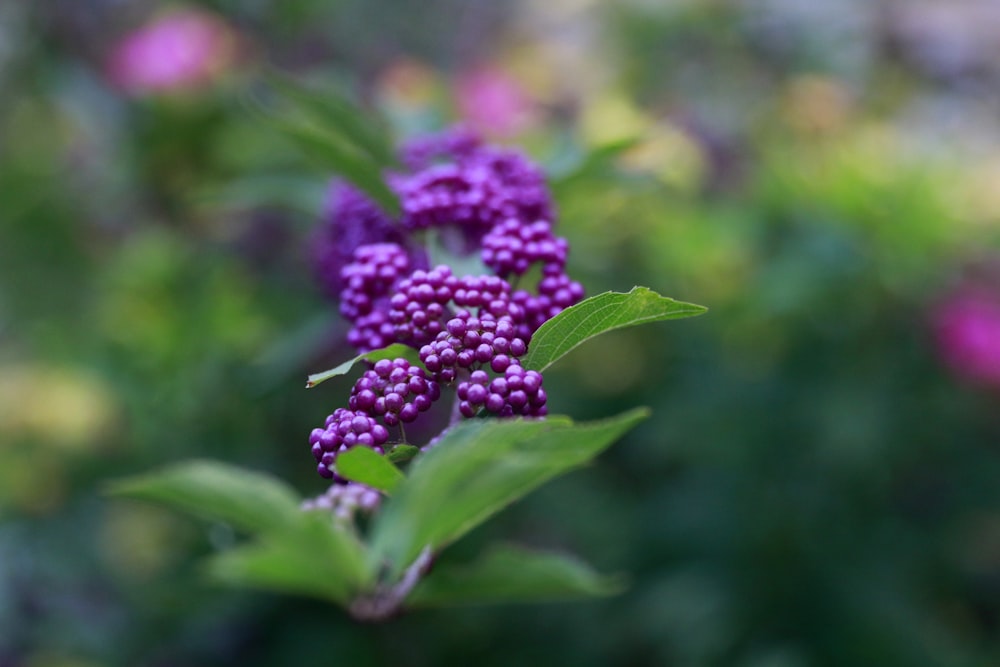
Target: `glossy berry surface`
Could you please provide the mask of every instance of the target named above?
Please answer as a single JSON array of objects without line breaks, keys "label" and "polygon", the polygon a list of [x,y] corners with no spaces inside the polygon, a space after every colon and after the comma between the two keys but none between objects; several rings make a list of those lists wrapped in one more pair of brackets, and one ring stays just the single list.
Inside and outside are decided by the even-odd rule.
[{"label": "glossy berry surface", "polygon": [[518,290],[512,296],[512,300],[523,308],[525,322],[518,332],[529,342],[531,336],[541,325],[567,308],[581,301],[585,295],[585,290],[579,282],[572,280],[558,265],[547,265],[543,270],[543,276],[537,287],[537,295],[524,290]]},{"label": "glossy berry surface", "polygon": [[388,427],[415,421],[419,414],[428,410],[441,395],[440,387],[437,382],[429,378],[423,368],[413,365],[403,357],[392,360],[384,359],[379,361],[354,384],[348,405],[351,410],[373,417],[379,417]]},{"label": "glossy berry surface", "polygon": [[553,234],[550,223],[542,220],[527,224],[515,218],[504,221],[497,225],[483,238],[481,255],[483,262],[501,276],[506,276],[510,274],[523,275],[533,265],[537,263],[562,267],[566,264],[568,245],[566,240]]},{"label": "glossy berry surface", "polygon": [[388,439],[388,430],[366,413],[339,408],[326,418],[325,428],[314,428],[309,437],[312,453],[317,463],[317,470],[321,477],[342,482],[346,481],[339,477],[330,469],[339,453],[358,445],[370,447],[380,454],[384,453],[382,446]]},{"label": "glossy berry surface", "polygon": [[410,272],[410,259],[406,251],[402,246],[392,243],[377,243],[359,246],[353,253],[351,262],[341,269],[341,279],[344,287],[341,292],[340,311],[347,318],[353,320],[372,311],[376,301],[388,295],[397,281]]},{"label": "glossy berry surface", "polygon": [[526,370],[518,363],[508,363],[495,377],[483,370],[476,370],[469,375],[469,379],[456,386],[460,412],[466,417],[474,417],[479,410],[484,408],[489,412],[503,417],[516,415],[531,416],[544,416],[547,412],[546,404],[547,398],[545,391],[542,387],[543,381],[541,374],[533,370]]},{"label": "glossy berry surface", "polygon": [[400,282],[389,303],[389,318],[395,327],[397,340],[416,345],[421,345],[431,340],[442,330],[445,316],[448,311],[448,305],[459,285],[459,281],[447,266],[442,265],[426,271],[417,270],[407,278]]}]

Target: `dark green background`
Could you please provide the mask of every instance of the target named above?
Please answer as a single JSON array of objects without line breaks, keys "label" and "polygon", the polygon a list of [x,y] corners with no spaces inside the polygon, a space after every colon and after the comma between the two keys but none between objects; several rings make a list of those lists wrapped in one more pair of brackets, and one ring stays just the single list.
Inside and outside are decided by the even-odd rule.
[{"label": "dark green background", "polygon": [[[95,665],[732,665],[743,667],[994,665],[1000,662],[1000,461],[997,392],[952,377],[937,359],[928,313],[962,279],[994,286],[1000,204],[990,199],[1000,134],[993,89],[1000,70],[984,32],[1000,24],[986,2],[456,2],[272,0],[205,2],[244,37],[244,56],[232,76],[197,94],[129,99],[113,91],[100,72],[111,42],[150,15],[155,3],[102,0],[12,1],[0,10],[0,667],[83,667]],[[326,179],[263,124],[248,102],[263,63],[340,85],[392,115],[401,129],[438,127],[452,118],[448,82],[471,62],[495,62],[523,73],[533,61],[543,112],[520,140],[555,173],[565,172],[600,141],[642,132],[657,137],[651,166],[599,161],[558,186],[559,228],[571,241],[570,269],[591,293],[640,285],[712,308],[706,317],[617,332],[581,347],[546,376],[552,411],[590,420],[645,403],[655,415],[593,466],[547,486],[456,546],[448,557],[463,559],[496,537],[576,552],[605,572],[629,572],[632,586],[620,597],[583,603],[422,612],[379,626],[358,625],[332,605],[215,588],[198,575],[197,558],[237,539],[223,526],[206,526],[150,506],[104,498],[102,482],[196,455],[271,471],[310,496],[322,490],[305,439],[347,395],[346,378],[306,393],[304,377],[349,357],[335,312],[313,283],[307,248]],[[384,72],[402,62],[421,62],[430,94],[386,102]]]}]

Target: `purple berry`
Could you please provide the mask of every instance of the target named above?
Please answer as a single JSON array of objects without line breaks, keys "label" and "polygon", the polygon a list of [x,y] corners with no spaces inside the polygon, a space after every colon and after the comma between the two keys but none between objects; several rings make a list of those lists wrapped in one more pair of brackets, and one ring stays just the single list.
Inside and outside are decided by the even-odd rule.
[{"label": "purple berry", "polygon": [[[387,426],[396,426],[400,421],[409,422],[415,420],[420,412],[426,412],[441,394],[439,385],[421,367],[413,365],[405,358],[379,360],[356,381],[348,401],[349,408],[369,417],[380,417]],[[376,424],[372,429],[373,434],[384,428]]]},{"label": "purple berry", "polygon": [[329,469],[335,462],[337,454],[358,445],[368,446],[381,452],[381,447],[388,439],[388,431],[367,414],[338,407],[326,420],[324,429],[313,429],[309,439],[312,444],[312,453],[318,465],[318,473],[325,478],[341,480]]}]

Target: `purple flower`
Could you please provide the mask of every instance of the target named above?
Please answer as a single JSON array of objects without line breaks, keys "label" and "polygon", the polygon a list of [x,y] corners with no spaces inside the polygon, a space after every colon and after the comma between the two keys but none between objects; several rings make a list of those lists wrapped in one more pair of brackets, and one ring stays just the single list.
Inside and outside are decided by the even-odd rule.
[{"label": "purple flower", "polygon": [[977,384],[1000,388],[1000,297],[974,288],[966,288],[934,308],[931,319],[939,355],[945,364],[959,377]]}]

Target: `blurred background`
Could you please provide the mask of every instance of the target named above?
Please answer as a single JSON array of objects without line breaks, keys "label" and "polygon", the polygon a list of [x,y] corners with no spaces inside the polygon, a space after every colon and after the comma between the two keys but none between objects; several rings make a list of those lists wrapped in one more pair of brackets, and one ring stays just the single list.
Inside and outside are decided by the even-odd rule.
[{"label": "blurred background", "polygon": [[[229,0],[171,5],[147,0],[5,0],[0,12],[0,667],[257,665],[646,665],[770,667],[1000,665],[1000,44],[1000,4],[994,0],[463,0]],[[320,602],[216,588],[200,576],[197,558],[234,542],[232,533],[151,506],[102,497],[105,481],[197,455],[273,472],[310,497],[323,491],[305,439],[347,394],[347,383],[305,392],[304,377],[349,357],[343,323],[316,283],[309,245],[322,220],[329,178],[263,122],[250,101],[265,66],[338,87],[384,116],[398,139],[464,119],[494,141],[520,144],[551,173],[572,274],[592,293],[640,285],[712,308],[701,318],[620,331],[585,345],[547,374],[551,411],[589,420],[645,403],[655,416],[592,466],[549,485],[456,545],[449,558],[468,558],[489,540],[506,539],[578,553],[602,571],[630,573],[628,593],[594,602],[419,612],[380,626],[362,625]]]}]

